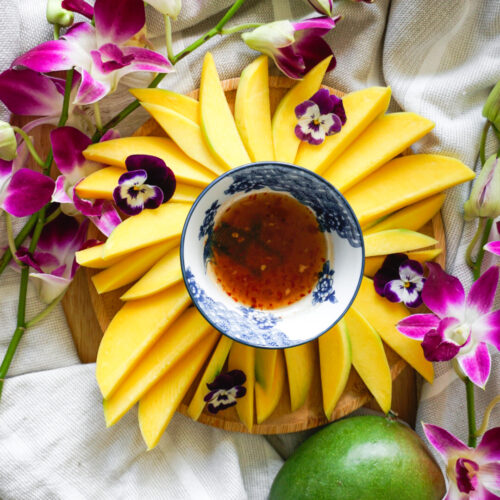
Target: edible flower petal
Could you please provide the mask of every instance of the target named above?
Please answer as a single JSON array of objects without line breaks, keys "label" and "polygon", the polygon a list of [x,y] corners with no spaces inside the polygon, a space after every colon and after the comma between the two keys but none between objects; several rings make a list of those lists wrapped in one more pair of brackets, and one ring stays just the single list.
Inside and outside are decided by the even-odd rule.
[{"label": "edible flower petal", "polygon": [[[485,250],[495,255],[500,256],[500,240],[495,240],[497,241],[491,241],[487,243],[484,247]],[[500,233],[500,221],[496,222],[496,227],[497,233]]]},{"label": "edible flower petal", "polygon": [[94,8],[84,0],[62,0],[62,7],[67,10],[78,13],[91,20],[94,15]]},{"label": "edible flower petal", "polygon": [[246,382],[246,377],[243,371],[239,370],[233,370],[229,372],[219,374],[212,383],[206,384],[210,392],[204,397],[204,401],[208,403],[207,407],[210,412],[216,414],[218,411],[226,409],[237,404],[237,398],[243,397],[246,393],[246,388],[242,386]]},{"label": "edible flower petal", "polygon": [[307,1],[315,10],[321,14],[332,17],[333,13],[333,0],[307,0]]},{"label": "edible flower petal", "polygon": [[74,18],[73,13],[67,10],[62,7],[62,0],[47,0],[46,15],[47,21],[51,24],[60,26],[65,27],[72,26]]},{"label": "edible flower petal", "polygon": [[182,5],[182,0],[146,0],[146,2],[159,12],[170,17],[174,20],[176,20],[180,12]]},{"label": "edible flower petal", "polygon": [[6,122],[0,120],[0,159],[6,161],[12,161],[17,155],[17,142],[14,130],[10,124]]}]

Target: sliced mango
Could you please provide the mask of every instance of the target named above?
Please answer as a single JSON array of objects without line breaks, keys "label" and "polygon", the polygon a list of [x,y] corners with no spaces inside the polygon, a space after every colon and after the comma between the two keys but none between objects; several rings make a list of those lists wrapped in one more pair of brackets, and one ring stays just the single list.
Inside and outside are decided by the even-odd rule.
[{"label": "sliced mango", "polygon": [[298,346],[290,348],[284,350],[285,354],[288,378],[291,406],[291,412],[296,411],[304,404],[309,392],[313,378],[314,371],[314,367],[317,361],[316,356],[316,346],[314,342],[309,342]]},{"label": "sliced mango", "polygon": [[174,287],[148,298],[140,300],[127,302],[114,317],[105,332],[98,351],[96,365],[96,378],[104,398],[109,399],[121,383],[137,364],[141,358],[154,343],[159,338],[169,325],[173,323],[190,304],[190,297],[183,282]]},{"label": "sliced mango", "polygon": [[359,221],[363,225],[371,221],[435,194],[455,185],[474,179],[474,172],[457,159],[445,156],[429,154],[420,154],[396,158],[380,168],[358,184],[347,191],[345,197],[353,209]]},{"label": "sliced mango", "polygon": [[255,348],[246,345],[234,342],[229,353],[228,366],[228,371],[237,370],[241,370],[246,376],[246,383],[245,381],[246,395],[239,399],[236,408],[239,417],[242,423],[251,431],[254,420],[254,399],[255,377]]},{"label": "sliced mango", "polygon": [[268,57],[263,55],[256,59],[242,71],[237,91],[235,103],[235,122],[242,140],[250,157],[253,162],[274,160],[274,149],[272,139],[271,114],[270,104],[268,74]]},{"label": "sliced mango", "polygon": [[169,370],[161,380],[151,388],[140,401],[138,415],[139,424],[142,436],[149,450],[156,446],[178,407],[213,348],[220,334],[213,329],[210,334]]},{"label": "sliced mango", "polygon": [[414,113],[408,112],[386,114],[375,119],[343,154],[334,161],[322,175],[328,181],[334,185],[339,191],[344,192],[371,173],[401,153],[411,145],[429,132],[434,126],[433,122]]},{"label": "sliced mango", "polygon": [[257,423],[260,424],[270,417],[278,405],[283,391],[286,375],[284,356],[282,351],[277,351],[276,361],[274,365],[274,371],[272,381],[266,389],[262,387],[260,383],[255,383],[255,397],[256,407]]},{"label": "sliced mango", "polygon": [[155,345],[141,360],[109,399],[105,399],[103,403],[105,420],[108,427],[114,424],[166,373],[189,351],[200,343],[213,329],[196,308],[191,307],[182,314],[165,332]]},{"label": "sliced mango", "polygon": [[389,365],[380,336],[368,322],[363,315],[358,312],[355,308],[351,307],[344,317],[352,348],[352,364],[384,413],[388,412],[391,406],[392,394],[392,379]]},{"label": "sliced mango", "polygon": [[198,420],[206,404],[204,398],[209,391],[207,384],[212,383],[221,372],[223,368],[233,343],[232,339],[225,336],[222,334],[215,350],[210,359],[197,387],[196,391],[189,405],[187,412],[190,417],[194,420]]},{"label": "sliced mango", "polygon": [[299,138],[295,135],[295,128],[297,124],[297,119],[295,113],[295,109],[298,105],[311,97],[318,91],[331,59],[330,56],[319,63],[306,74],[305,77],[289,90],[281,100],[276,109],[272,119],[272,130],[275,156],[275,160],[283,162],[294,163],[298,148],[301,142]]},{"label": "sliced mango", "polygon": [[402,252],[406,252],[423,248],[434,245],[438,242],[433,238],[424,234],[404,229],[391,229],[371,234],[364,236],[365,252],[366,257],[381,255],[385,255]]},{"label": "sliced mango", "polygon": [[317,146],[302,142],[300,145],[295,163],[321,174],[339,157],[368,126],[378,116],[384,113],[387,109],[390,101],[391,91],[390,87],[372,87],[344,95],[343,102],[347,120],[339,133],[326,137],[324,142]]},{"label": "sliced mango", "polygon": [[330,420],[338,401],[344,390],[348,380],[352,361],[351,346],[344,318],[341,321],[318,339],[319,355],[320,359],[321,381],[323,403],[323,407],[326,417]]},{"label": "sliced mango", "polygon": [[243,144],[227,101],[217,71],[212,54],[207,52],[204,59],[202,68],[199,99],[200,103],[201,128],[208,147],[215,157],[229,169],[252,162]]},{"label": "sliced mango", "polygon": [[121,257],[115,258],[117,259],[104,260],[102,255],[104,248],[104,243],[99,245],[98,245],[81,250],[75,253],[76,262],[80,265],[85,267],[99,269],[103,269],[108,267],[114,264],[119,261]]},{"label": "sliced mango", "polygon": [[198,197],[201,193],[202,189],[198,187],[186,184],[177,183],[175,191],[173,197],[169,201],[173,202],[188,203],[193,203]]},{"label": "sliced mango", "polygon": [[99,199],[113,200],[113,192],[118,184],[118,180],[124,173],[124,169],[120,167],[106,167],[92,173],[75,186],[75,190],[78,196],[82,198]]},{"label": "sliced mango", "polygon": [[114,139],[90,145],[83,153],[84,157],[89,160],[120,167],[125,168],[125,161],[128,156],[135,154],[144,154],[156,156],[164,160],[167,165],[173,170],[177,180],[183,183],[202,187],[206,187],[211,181],[215,179],[216,175],[186,155],[171,139],[164,137],[141,136]]},{"label": "sliced mango", "polygon": [[420,342],[405,336],[396,329],[396,324],[410,314],[403,304],[390,302],[376,293],[372,280],[368,278],[364,277],[353,305],[366,319],[376,330],[383,340],[429,382],[433,381],[434,373],[432,363],[425,359]]},{"label": "sliced mango", "polygon": [[255,361],[255,373],[256,381],[266,390],[272,382],[274,376],[276,359],[278,351],[274,349],[268,349],[256,348]]}]

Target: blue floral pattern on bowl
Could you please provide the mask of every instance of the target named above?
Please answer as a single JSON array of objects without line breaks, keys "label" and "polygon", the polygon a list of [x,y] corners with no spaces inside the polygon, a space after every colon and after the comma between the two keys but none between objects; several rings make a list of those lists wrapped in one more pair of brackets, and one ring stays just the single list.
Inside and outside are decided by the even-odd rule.
[{"label": "blue floral pattern on bowl", "polygon": [[312,293],[312,303],[313,305],[321,303],[328,301],[334,304],[337,300],[335,296],[335,291],[333,287],[333,280],[334,270],[330,268],[330,262],[328,259],[324,264],[322,271],[318,274],[318,281]]}]

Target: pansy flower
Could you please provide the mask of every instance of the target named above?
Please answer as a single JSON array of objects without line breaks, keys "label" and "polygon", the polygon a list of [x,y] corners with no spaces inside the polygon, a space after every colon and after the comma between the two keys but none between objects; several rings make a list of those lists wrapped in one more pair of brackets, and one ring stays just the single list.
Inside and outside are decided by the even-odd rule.
[{"label": "pansy flower", "polygon": [[136,215],[146,208],[156,208],[167,201],[173,196],[176,186],[176,181],[174,173],[165,163],[162,159],[154,156],[136,154],[138,155],[130,155],[126,160],[126,166],[128,171],[119,178],[118,185],[114,190],[113,195],[116,204],[122,211],[128,215]]},{"label": "pansy flower", "polygon": [[237,399],[243,397],[246,393],[246,388],[242,386],[246,380],[245,374],[240,370],[233,370],[229,372],[220,374],[215,378],[213,382],[207,385],[210,392],[204,397],[204,401],[208,403],[207,407],[210,412],[215,414],[219,411],[230,407],[236,405]]},{"label": "pansy flower", "polygon": [[387,256],[381,268],[374,276],[374,285],[377,293],[392,302],[402,302],[408,307],[418,307],[422,302],[421,294],[425,282],[423,266],[417,261],[408,259],[407,255],[400,253]]},{"label": "pansy flower", "polygon": [[346,117],[342,99],[332,94],[326,89],[320,89],[309,99],[301,103],[295,108],[295,112],[298,122],[295,128],[295,134],[300,139],[314,145],[320,145],[325,139],[325,137],[338,133],[346,122]]}]

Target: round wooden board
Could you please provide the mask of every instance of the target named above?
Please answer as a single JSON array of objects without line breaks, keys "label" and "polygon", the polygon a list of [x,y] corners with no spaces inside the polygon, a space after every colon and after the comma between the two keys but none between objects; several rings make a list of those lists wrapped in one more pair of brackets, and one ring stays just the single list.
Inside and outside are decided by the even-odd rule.
[{"label": "round wooden board", "polygon": [[[90,278],[97,270],[85,269],[80,272],[63,303],[66,315],[82,361],[87,362],[95,360],[99,340],[113,317],[123,303],[119,298],[127,287],[102,295],[98,295]],[[293,432],[314,428],[329,422],[323,413],[319,366],[318,360],[310,393],[306,402],[300,409],[292,413],[290,411],[289,394],[287,384],[277,408],[271,417],[263,423],[254,425],[251,432],[255,434],[273,434]],[[332,416],[332,420],[340,418],[354,411],[373,399],[358,374],[352,368],[346,388],[337,405]],[[231,431],[249,432],[239,419],[234,407],[214,415],[205,410],[198,419],[202,423]],[[269,77],[271,109],[273,112],[286,91],[296,83],[285,77]],[[438,241],[437,247],[443,250],[437,261],[444,266],[445,261],[445,240],[441,216],[439,214],[420,231],[435,237]],[[407,365],[392,349],[384,345],[394,381]],[[164,132],[154,120],[150,119],[133,134],[138,135],[165,136]],[[235,99],[239,78],[222,81],[228,102],[233,112]],[[401,387],[399,391],[393,394],[393,408],[398,406],[396,398],[408,398],[408,391],[416,391],[415,383],[407,383],[413,387]],[[198,381],[196,380],[177,411],[187,415],[187,407]],[[89,237],[103,239],[93,225]],[[198,89],[188,95],[198,99]],[[341,97],[341,92],[324,86]],[[412,372],[410,380],[415,380]]]}]

